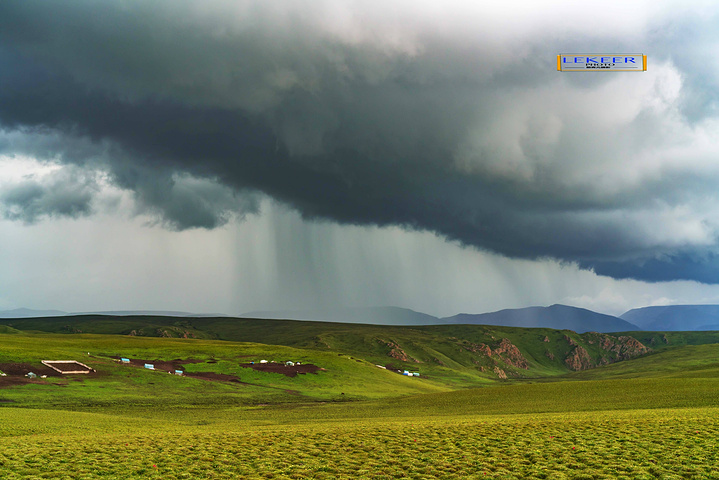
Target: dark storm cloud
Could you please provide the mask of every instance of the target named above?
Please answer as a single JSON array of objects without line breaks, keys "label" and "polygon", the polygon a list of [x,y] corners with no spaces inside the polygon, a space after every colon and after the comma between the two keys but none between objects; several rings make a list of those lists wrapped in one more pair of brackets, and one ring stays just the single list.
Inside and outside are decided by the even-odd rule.
[{"label": "dark storm cloud", "polygon": [[622,262],[582,262],[581,266],[585,268],[592,268],[596,273],[619,279],[628,278],[634,278],[636,270],[640,270],[653,281],[693,280],[709,284],[719,284],[719,255],[714,251],[701,252],[691,251],[689,252],[680,252],[670,255],[663,255],[644,260],[634,260]]},{"label": "dark storm cloud", "polygon": [[92,213],[92,200],[98,188],[94,178],[89,177],[77,168],[66,167],[41,179],[29,178],[0,190],[0,211],[4,217],[13,220],[19,220],[29,224],[37,221],[44,216],[66,216],[75,218]]},{"label": "dark storm cloud", "polygon": [[181,230],[189,228],[199,228],[212,229],[223,225],[233,217],[241,218],[250,213],[257,213],[259,209],[259,200],[256,195],[243,191],[239,192],[214,181],[179,173],[170,174],[165,170],[152,170],[136,166],[120,171],[117,166],[114,171],[114,179],[117,186],[130,190],[135,193],[137,213],[147,214],[157,217],[164,226],[172,230]]},{"label": "dark storm cloud", "polygon": [[[349,2],[274,4],[255,2],[77,2],[5,2],[0,5],[0,127],[6,132],[60,141],[0,143],[0,152],[20,153],[105,172],[114,186],[134,192],[139,211],[158,215],[170,229],[215,228],[235,214],[257,212],[257,191],[290,204],[305,216],[355,224],[395,225],[436,232],[465,244],[519,258],[560,258],[611,276],[658,280],[684,278],[715,282],[714,277],[699,271],[706,263],[693,250],[711,251],[715,244],[716,171],[704,168],[712,154],[699,152],[684,169],[668,156],[693,155],[676,146],[695,141],[690,130],[677,132],[689,120],[672,116],[681,105],[681,80],[671,65],[664,66],[648,93],[623,77],[624,87],[638,89],[590,118],[572,107],[598,97],[612,100],[609,77],[561,77],[552,68],[552,56],[568,47],[557,36],[527,27],[511,35],[479,14],[480,24],[466,26],[460,11],[454,16],[401,12]],[[86,214],[90,202],[50,195],[37,184],[8,186],[1,199],[17,218],[35,219],[41,214]],[[711,91],[711,81],[690,81],[692,102]],[[635,47],[613,39],[611,45],[618,51]],[[591,49],[591,36],[572,45]],[[709,116],[694,109],[693,121]]]}]

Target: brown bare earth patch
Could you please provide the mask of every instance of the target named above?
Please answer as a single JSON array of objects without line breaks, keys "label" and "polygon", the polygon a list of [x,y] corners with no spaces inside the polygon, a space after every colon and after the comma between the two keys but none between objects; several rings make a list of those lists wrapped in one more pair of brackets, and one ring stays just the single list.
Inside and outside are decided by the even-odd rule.
[{"label": "brown bare earth patch", "polygon": [[39,363],[38,364],[20,363],[0,363],[0,371],[8,376],[0,377],[0,388],[29,384],[45,384],[48,383],[39,378],[32,379],[24,376],[33,371],[38,377],[45,375],[59,378],[60,374],[52,369]]},{"label": "brown bare earth patch", "polygon": [[321,368],[311,364],[303,364],[291,366],[283,364],[270,362],[262,364],[257,363],[253,364],[246,363],[239,365],[246,368],[251,368],[258,371],[283,374],[289,377],[294,377],[299,374],[315,373]]},{"label": "brown bare earth patch", "polygon": [[44,361],[43,365],[45,365],[56,370],[60,370],[61,373],[72,372],[80,372],[89,373],[95,370],[81,363],[76,361]]},{"label": "brown bare earth patch", "polygon": [[46,383],[41,380],[36,379],[32,379],[20,376],[9,376],[5,377],[0,377],[0,388],[4,388],[29,384],[39,384]]},{"label": "brown bare earth patch", "polygon": [[84,370],[88,370],[89,372],[89,369],[80,366],[76,364],[65,364],[59,363],[57,364],[52,364],[59,370],[64,371],[62,372],[69,371],[73,371],[81,369]]},{"label": "brown bare earth patch", "polygon": [[[203,360],[191,359],[177,359],[166,361],[160,360],[129,359],[131,365],[142,367],[146,364],[152,364],[155,370],[160,370],[173,373],[177,370],[185,370],[181,367],[185,364],[203,363]],[[117,360],[121,360],[121,357],[110,357]]]},{"label": "brown bare earth patch", "polygon": [[[43,375],[52,376],[60,376],[60,374],[54,370],[38,362],[37,364],[23,363],[0,363],[0,371],[1,371],[9,376],[24,376],[29,373],[32,372],[39,376]],[[1,379],[6,377],[0,377]]]}]

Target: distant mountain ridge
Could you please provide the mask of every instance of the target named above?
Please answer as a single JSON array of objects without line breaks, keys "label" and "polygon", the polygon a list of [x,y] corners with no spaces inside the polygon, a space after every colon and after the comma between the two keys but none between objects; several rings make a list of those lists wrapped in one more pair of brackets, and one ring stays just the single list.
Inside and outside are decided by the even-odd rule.
[{"label": "distant mountain ridge", "polygon": [[43,317],[64,316],[68,314],[67,312],[56,310],[37,310],[25,308],[18,308],[16,309],[0,311],[0,318],[16,318],[39,317]]},{"label": "distant mountain ridge", "polygon": [[460,324],[479,324],[531,328],[549,328],[561,330],[571,330],[581,333],[592,331],[604,333],[642,330],[638,326],[620,318],[577,307],[556,304],[548,307],[530,307],[518,309],[507,309],[495,312],[480,314],[461,314],[441,319],[447,323]]},{"label": "distant mountain ridge", "polygon": [[[240,318],[282,319],[292,320],[381,325],[408,326],[460,324],[481,324],[499,326],[534,328],[549,328],[561,330],[571,330],[581,333],[591,331],[603,333],[642,330],[639,326],[623,319],[581,308],[557,304],[547,307],[538,306],[516,309],[507,309],[495,312],[476,314],[463,313],[449,317],[441,318],[409,309],[391,306],[377,307],[356,307],[304,310],[257,311],[243,313]],[[0,318],[13,318],[68,315],[87,315],[134,316],[143,315],[181,317],[230,317],[222,314],[193,314],[188,312],[139,310],[69,313],[57,311],[43,311],[24,309],[19,309],[0,313]],[[52,314],[43,315],[39,312],[56,312]],[[7,314],[15,311],[14,315]],[[719,316],[715,322],[719,323]]]},{"label": "distant mountain ridge", "polygon": [[638,326],[614,316],[602,314],[585,309],[561,305],[554,305],[547,307],[531,307],[519,309],[507,309],[496,312],[477,314],[463,314],[442,318],[398,307],[371,307],[343,308],[319,310],[297,310],[249,312],[241,316],[248,318],[280,319],[314,321],[328,321],[342,323],[360,323],[380,325],[436,325],[459,324],[478,324],[532,328],[569,329],[580,333],[591,331],[604,333],[622,331],[634,331],[641,330]]},{"label": "distant mountain ridge", "polygon": [[668,306],[652,306],[629,310],[619,317],[633,323],[645,330],[662,331],[682,331],[715,330],[719,329],[719,305],[672,305]]},{"label": "distant mountain ridge", "polygon": [[215,313],[211,314],[199,314],[187,312],[177,311],[143,310],[98,311],[76,312],[68,312],[57,310],[37,310],[25,308],[16,308],[18,309],[0,311],[0,318],[19,318],[42,317],[49,317],[75,315],[98,315],[121,316],[149,315],[156,316],[191,317],[222,317],[228,315]]},{"label": "distant mountain ridge", "polygon": [[383,307],[356,307],[308,310],[257,311],[244,313],[241,317],[248,318],[281,319],[336,322],[341,323],[359,323],[381,325],[432,325],[444,323],[437,317],[405,308],[390,306]]}]

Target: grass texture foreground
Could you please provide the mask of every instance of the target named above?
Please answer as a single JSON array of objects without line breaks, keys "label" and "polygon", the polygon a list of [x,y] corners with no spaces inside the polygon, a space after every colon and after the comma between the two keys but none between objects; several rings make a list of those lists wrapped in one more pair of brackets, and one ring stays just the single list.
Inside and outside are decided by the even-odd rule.
[{"label": "grass texture foreground", "polygon": [[[147,420],[91,413],[5,408],[0,411],[0,477],[7,479],[120,479],[150,478],[165,479],[302,479],[487,478],[518,479],[719,479],[719,408],[667,409],[526,415],[466,416],[413,419],[409,411],[405,419],[370,421],[356,419],[301,425],[265,426],[233,420],[231,410],[221,422],[212,416],[203,422],[195,411],[192,425],[175,421]],[[10,428],[12,423],[25,424],[20,431]]]},{"label": "grass texture foreground", "polygon": [[[625,362],[554,378],[517,379],[484,384],[481,388],[450,388],[440,369],[412,379],[376,367],[372,362],[340,351],[211,340],[140,338],[103,335],[1,334],[0,363],[25,362],[37,365],[42,358],[81,359],[98,371],[90,376],[41,378],[25,384],[4,384],[0,390],[0,479],[401,479],[719,479],[719,344],[684,345]],[[241,381],[210,381],[122,365],[114,359],[119,355],[152,360],[189,359],[185,371],[233,376]],[[317,373],[293,377],[241,367],[249,361],[263,358],[298,361],[323,367]]]}]

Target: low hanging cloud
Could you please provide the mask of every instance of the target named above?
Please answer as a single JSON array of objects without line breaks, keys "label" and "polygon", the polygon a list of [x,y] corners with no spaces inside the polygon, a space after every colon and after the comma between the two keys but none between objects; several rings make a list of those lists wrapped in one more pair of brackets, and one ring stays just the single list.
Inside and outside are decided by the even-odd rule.
[{"label": "low hanging cloud", "polygon": [[92,214],[92,201],[99,188],[93,175],[88,175],[82,170],[76,167],[65,166],[39,178],[31,177],[9,185],[0,185],[0,212],[6,219],[22,221],[27,224],[32,224],[45,217],[58,217],[63,216],[75,218]]},{"label": "low hanging cloud", "polygon": [[[684,278],[719,284],[716,266],[719,190],[717,87],[719,63],[703,58],[719,38],[711,8],[703,4],[638,2],[613,9],[597,8],[596,25],[556,21],[585,11],[571,2],[531,5],[518,12],[507,6],[486,7],[474,2],[456,2],[439,7],[436,2],[304,1],[280,3],[251,1],[169,2],[164,1],[78,2],[2,2],[0,15],[0,155],[24,154],[84,171],[101,171],[113,186],[133,193],[138,211],[155,215],[168,229],[216,228],[233,216],[258,212],[258,194],[268,195],[294,207],[305,216],[352,224],[394,225],[435,232],[464,244],[518,258],[556,258],[615,277],[660,281]],[[86,215],[95,190],[91,184],[73,188],[79,177],[64,180],[75,196],[62,197],[62,187],[25,183],[4,186],[0,199],[9,217],[32,222],[45,215]],[[637,74],[566,74],[552,68],[557,52],[606,50],[632,52],[651,44],[649,71]]]},{"label": "low hanging cloud", "polygon": [[135,193],[134,213],[156,218],[158,223],[171,230],[181,230],[189,228],[198,228],[213,229],[223,225],[233,218],[242,219],[248,214],[255,214],[259,212],[260,197],[256,194],[245,192],[239,192],[210,179],[194,177],[184,173],[176,173],[169,175],[163,173],[143,171],[134,170],[132,180],[116,176],[117,184]]}]

